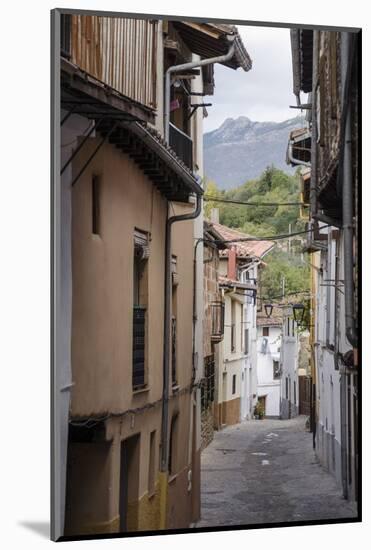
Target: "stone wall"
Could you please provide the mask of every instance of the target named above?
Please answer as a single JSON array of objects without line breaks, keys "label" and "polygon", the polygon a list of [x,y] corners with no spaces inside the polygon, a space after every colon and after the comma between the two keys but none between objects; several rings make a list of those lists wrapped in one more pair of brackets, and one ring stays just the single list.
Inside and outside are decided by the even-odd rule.
[{"label": "stone wall", "polygon": [[213,406],[212,402],[207,409],[201,412],[201,452],[205,448],[210,444],[214,437],[214,430],[213,423],[214,425]]}]

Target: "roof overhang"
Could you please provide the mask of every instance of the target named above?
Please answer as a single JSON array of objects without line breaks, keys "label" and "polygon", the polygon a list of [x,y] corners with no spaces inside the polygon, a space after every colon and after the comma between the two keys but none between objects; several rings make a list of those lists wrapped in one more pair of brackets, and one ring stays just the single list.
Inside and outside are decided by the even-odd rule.
[{"label": "roof overhang", "polygon": [[223,277],[219,277],[219,285],[221,288],[234,290],[233,289],[245,290],[256,291],[258,287],[254,284],[248,283],[243,283],[239,281],[230,279]]},{"label": "roof overhang", "polygon": [[227,37],[235,36],[235,52],[231,60],[225,62],[224,65],[231,68],[236,69],[240,67],[245,71],[249,71],[252,67],[252,61],[243,43],[237,28],[233,25],[221,24],[202,23],[186,21],[174,21],[173,24],[190,50],[194,53],[200,55],[202,59],[210,58],[226,54],[229,48],[230,44]]},{"label": "roof overhang", "polygon": [[223,243],[223,237],[216,230],[210,222],[204,220],[204,242],[208,245],[212,245],[219,250],[226,249],[230,247],[227,243]]},{"label": "roof overhang", "polygon": [[155,111],[121,94],[117,91],[93,77],[66,59],[61,56],[61,104],[63,108],[76,114],[93,118],[105,115],[109,115],[117,119],[119,116],[124,119],[140,120],[146,122],[155,123]]},{"label": "roof overhang", "polygon": [[312,91],[312,77],[313,55],[313,30],[303,29],[291,29],[290,33],[291,41],[293,75],[293,91],[296,96],[299,96],[300,92],[308,93]]}]

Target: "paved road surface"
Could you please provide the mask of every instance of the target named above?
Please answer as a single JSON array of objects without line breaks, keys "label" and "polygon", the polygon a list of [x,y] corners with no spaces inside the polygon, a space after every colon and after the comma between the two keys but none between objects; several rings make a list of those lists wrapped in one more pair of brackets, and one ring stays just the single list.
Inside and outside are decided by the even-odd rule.
[{"label": "paved road surface", "polygon": [[322,468],[315,456],[312,447],[312,435],[305,430],[305,417],[301,416],[290,420],[260,420],[247,421],[215,433],[214,441],[202,452],[201,481],[201,518],[196,527],[314,520],[356,517],[356,507],[343,499],[333,477]]}]

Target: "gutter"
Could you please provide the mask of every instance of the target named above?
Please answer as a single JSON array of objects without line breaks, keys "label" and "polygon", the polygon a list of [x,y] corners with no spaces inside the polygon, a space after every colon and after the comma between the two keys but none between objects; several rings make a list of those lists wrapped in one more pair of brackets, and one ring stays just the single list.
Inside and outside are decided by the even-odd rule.
[{"label": "gutter", "polygon": [[199,188],[196,198],[196,207],[194,211],[189,213],[170,217],[166,222],[165,249],[165,292],[164,315],[164,343],[163,366],[163,395],[161,441],[161,461],[160,468],[161,472],[167,472],[168,468],[168,460],[169,452],[168,443],[169,421],[169,398],[170,382],[169,378],[170,372],[170,339],[171,317],[171,231],[173,224],[181,221],[192,220],[198,217],[201,212],[202,202],[202,193]]},{"label": "gutter", "polygon": [[227,36],[227,40],[231,41],[231,44],[227,53],[224,55],[202,60],[172,66],[167,69],[165,77],[165,95],[164,118],[164,129],[166,142],[169,143],[170,103],[171,76],[173,73],[190,70],[196,68],[216,63],[222,63],[231,59],[235,52],[235,41],[238,35]]}]

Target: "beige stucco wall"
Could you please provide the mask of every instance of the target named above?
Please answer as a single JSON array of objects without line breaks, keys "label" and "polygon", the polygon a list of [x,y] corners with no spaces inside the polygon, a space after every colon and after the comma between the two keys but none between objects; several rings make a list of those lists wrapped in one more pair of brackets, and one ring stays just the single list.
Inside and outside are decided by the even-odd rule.
[{"label": "beige stucco wall", "polygon": [[[129,157],[110,145],[104,145],[73,189],[72,204],[72,260],[73,270],[72,371],[74,386],[72,392],[72,416],[95,414],[108,411],[117,412],[142,405],[146,401],[153,401],[160,398],[162,390],[163,292],[166,201]],[[131,380],[132,349],[133,273],[133,235],[135,227],[150,232],[151,236],[148,270],[149,287],[147,316],[148,326],[148,379],[149,392],[133,396]],[[91,179],[93,175],[101,176],[101,236],[93,235],[91,231]],[[94,146],[96,140],[92,140],[74,167],[75,172]]]},{"label": "beige stucco wall", "polygon": [[[139,472],[138,487],[129,508],[128,529],[157,529],[160,523],[160,501],[157,484],[155,494],[148,494],[149,449],[150,433],[156,429],[155,470],[158,479],[161,425],[163,349],[164,265],[165,226],[167,212],[166,201],[149,180],[129,157],[110,144],[105,144],[72,190],[72,260],[73,282],[72,333],[72,375],[73,381],[71,413],[72,418],[115,413],[119,416],[107,419],[103,432],[109,450],[104,460],[103,488],[81,505],[81,484],[101,475],[103,464],[100,454],[90,462],[89,454],[79,452],[79,444],[69,447],[77,457],[70,476],[74,481],[74,492],[68,503],[74,508],[68,519],[67,532],[105,532],[119,530],[119,501],[121,441],[140,433],[138,466]],[[199,482],[196,471],[189,486],[189,470],[197,461],[197,445],[193,445],[192,416],[193,401],[189,388],[192,378],[193,235],[193,220],[174,224],[172,254],[177,256],[178,285],[177,290],[177,389],[170,392],[169,418],[177,411],[179,416],[177,473],[169,483],[168,514],[169,526],[185,526],[191,515],[191,500],[197,501]],[[133,297],[133,234],[135,228],[150,232],[150,256],[148,262],[148,296],[146,353],[148,385],[144,391],[132,393],[132,319]],[[101,177],[100,235],[92,235],[91,179],[93,175]],[[75,175],[98,143],[93,139],[86,144],[73,169]],[[173,204],[170,215],[194,210],[193,204]],[[128,409],[140,409],[147,405],[151,408],[123,415]],[[89,447],[93,457],[100,449]]]}]

